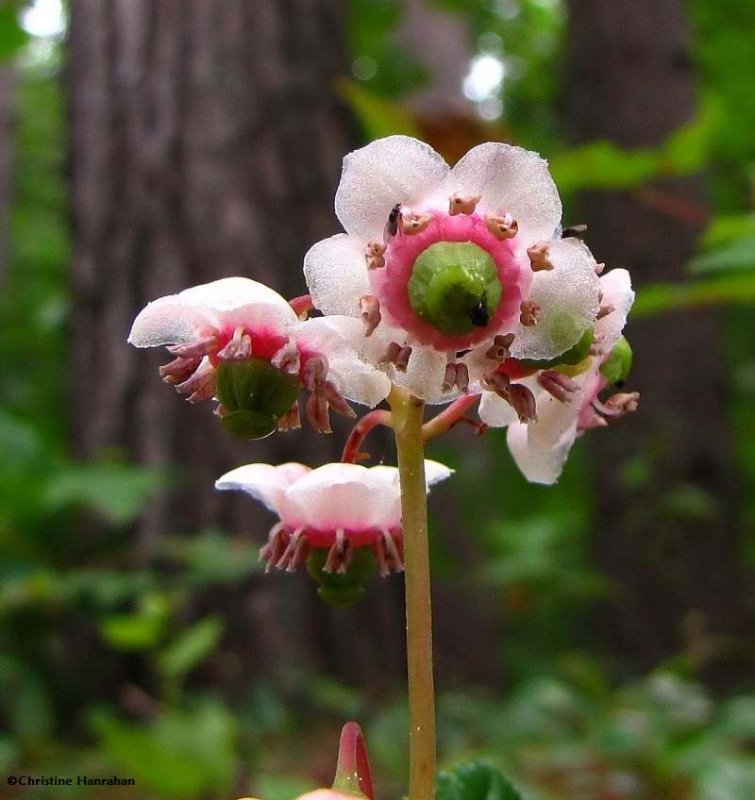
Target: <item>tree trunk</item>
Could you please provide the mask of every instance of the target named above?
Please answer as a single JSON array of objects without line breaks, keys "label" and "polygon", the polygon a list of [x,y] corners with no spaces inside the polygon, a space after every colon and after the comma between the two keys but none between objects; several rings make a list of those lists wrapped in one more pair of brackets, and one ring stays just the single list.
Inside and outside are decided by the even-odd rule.
[{"label": "tree trunk", "polygon": [[[737,489],[729,444],[723,392],[724,379],[715,313],[704,311],[631,323],[627,331],[635,352],[635,368],[629,382],[642,394],[640,412],[609,434],[593,433],[590,438],[597,457],[599,516],[595,548],[599,563],[615,582],[615,593],[601,617],[602,640],[609,650],[633,657],[644,668],[684,649],[700,667],[706,661],[721,678],[725,657],[717,642],[746,628],[735,514]],[[695,114],[694,87],[685,5],[681,0],[570,0],[570,76],[568,106],[572,129],[579,142],[606,138],[628,148],[655,146]],[[629,268],[636,284],[660,280],[682,280],[699,229],[685,211],[699,207],[704,221],[700,179],[666,182],[632,193],[593,192],[583,197],[584,218],[589,224],[589,243],[599,261]]]},{"label": "tree trunk", "polygon": [[[289,297],[306,292],[301,269],[304,254],[312,243],[339,230],[332,207],[342,159],[354,140],[351,119],[336,97],[335,85],[346,64],[344,32],[345,3],[335,0],[268,0],[252,3],[220,0],[71,0],[69,53],[71,206],[74,237],[72,343],[72,435],[75,454],[90,459],[116,447],[132,460],[154,467],[181,470],[178,488],[158,494],[141,523],[137,542],[148,558],[160,533],[197,531],[211,525],[250,533],[250,546],[260,545],[273,521],[247,498],[214,492],[213,483],[223,472],[247,462],[300,460],[316,465],[339,457],[342,438],[317,436],[307,430],[241,446],[214,419],[209,403],[192,408],[158,380],[157,367],[167,355],[134,350],[125,342],[133,317],[149,300],[227,275],[255,277]],[[286,664],[327,663],[354,676],[400,668],[401,606],[384,591],[388,612],[369,615],[367,608],[339,618],[319,609],[308,577],[281,575],[258,582],[236,600],[241,608],[229,621],[229,635],[239,632],[254,669],[277,669]],[[340,631],[385,624],[387,613],[397,641],[398,665],[377,636],[348,643]]]}]

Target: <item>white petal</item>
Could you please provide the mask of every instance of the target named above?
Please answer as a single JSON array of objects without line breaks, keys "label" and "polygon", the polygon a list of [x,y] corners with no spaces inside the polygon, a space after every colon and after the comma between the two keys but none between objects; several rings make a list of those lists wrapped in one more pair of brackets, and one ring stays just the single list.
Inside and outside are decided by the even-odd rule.
[{"label": "white petal", "polygon": [[442,392],[442,386],[447,360],[446,355],[428,347],[414,346],[405,372],[392,371],[392,379],[395,384],[408,391],[415,396],[431,404],[438,404],[452,401],[460,394],[455,388],[449,392]]},{"label": "white petal", "polygon": [[427,459],[425,462],[425,477],[428,490],[431,486],[448,478],[455,472],[453,470],[441,463],[433,460]]},{"label": "white petal", "polygon": [[577,435],[577,424],[582,398],[581,391],[576,392],[567,403],[562,403],[541,390],[536,396],[538,419],[525,425],[518,422],[509,425],[507,433],[508,446],[517,465],[527,479],[531,482],[549,485],[556,482],[562,471],[572,445]]},{"label": "white petal", "polygon": [[139,313],[134,322],[128,338],[129,343],[139,348],[152,347],[173,344],[188,344],[212,333],[215,321],[200,309],[186,306],[176,294],[160,298],[150,303]]},{"label": "white petal", "polygon": [[538,240],[552,238],[561,217],[561,202],[555,185],[548,170],[547,162],[537,154],[512,145],[490,142],[474,147],[453,167],[453,178],[455,189],[458,193],[468,195],[481,195],[481,208],[491,213],[511,213],[520,227],[517,239],[528,245]]},{"label": "white petal", "polygon": [[284,521],[293,526],[310,526],[319,530],[334,530],[340,528],[359,530],[374,527],[391,527],[399,524],[400,518],[397,514],[399,491],[398,486],[382,472],[373,474],[371,469],[359,465],[344,463],[331,463],[313,470],[287,490],[282,511]]},{"label": "white petal", "polygon": [[626,322],[627,316],[636,296],[631,287],[631,277],[626,269],[613,269],[602,276],[599,281],[600,289],[603,294],[602,305],[607,306],[612,306],[614,310],[596,322],[595,329],[596,336],[601,337],[606,350],[610,350],[619,338]]},{"label": "white petal", "polygon": [[511,405],[492,391],[483,391],[479,405],[478,413],[482,421],[486,424],[492,427],[505,427],[513,423],[518,422],[518,417],[515,411]]},{"label": "white petal", "polygon": [[304,273],[314,306],[326,314],[341,314],[359,316],[359,300],[362,296],[371,294],[365,256],[365,242],[356,237],[339,234],[315,244],[306,254],[304,260]]},{"label": "white petal", "polygon": [[390,391],[391,384],[387,376],[372,364],[367,348],[371,343],[370,338],[364,336],[364,328],[361,320],[351,317],[333,315],[309,320],[300,324],[298,330],[298,339],[308,347],[326,355],[329,366],[328,377],[342,395],[348,399],[373,407],[386,397]]},{"label": "white petal", "polygon": [[221,490],[242,490],[261,502],[268,508],[281,516],[284,494],[287,488],[310,472],[310,468],[294,461],[277,466],[259,463],[244,465],[225,474],[215,482],[215,488]]},{"label": "white petal", "polygon": [[254,280],[242,277],[230,277],[185,290],[177,296],[186,306],[201,309],[208,315],[213,315],[218,326],[231,327],[237,326],[285,328],[297,321],[296,314],[286,300],[272,289]]},{"label": "white petal", "polygon": [[510,350],[512,356],[519,359],[548,359],[556,357],[577,343],[586,329],[593,324],[598,310],[599,280],[595,270],[595,260],[587,247],[575,238],[549,241],[549,258],[553,266],[553,270],[536,272],[527,299],[536,302],[541,308],[542,316],[537,325],[528,327],[518,325],[515,331],[515,338]]},{"label": "white petal", "polygon": [[187,289],[176,295],[166,296],[151,303],[137,316],[128,339],[130,343],[138,347],[147,347],[171,344],[186,344],[225,327],[232,328],[237,326],[285,328],[296,322],[296,315],[285,299],[272,289],[256,281],[240,277],[231,277]]},{"label": "white petal", "polygon": [[344,160],[342,176],[335,200],[336,214],[347,232],[369,239],[379,239],[393,207],[398,204],[414,207],[432,195],[446,179],[450,170],[444,159],[428,145],[411,137],[396,135],[374,141],[366,146],[347,155]]}]

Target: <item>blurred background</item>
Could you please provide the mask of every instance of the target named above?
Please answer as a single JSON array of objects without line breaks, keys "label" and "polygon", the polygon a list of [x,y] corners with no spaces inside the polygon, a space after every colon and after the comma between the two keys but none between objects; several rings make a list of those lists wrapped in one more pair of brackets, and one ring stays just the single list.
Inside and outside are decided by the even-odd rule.
[{"label": "blurred background", "polygon": [[[374,580],[362,604],[346,611],[324,606],[307,574],[262,576],[256,553],[274,519],[251,501],[215,493],[211,484],[224,471],[250,461],[306,460],[315,465],[338,457],[347,429],[325,438],[304,431],[249,444],[232,441],[205,407],[189,407],[157,378],[165,354],[137,352],[124,343],[132,319],[148,300],[227,275],[251,275],[291,297],[305,292],[301,258],[312,243],[339,230],[331,205],[344,153],[374,137],[403,132],[426,139],[452,162],[481,140],[508,140],[546,155],[565,201],[565,224],[589,223],[587,241],[599,261],[629,268],[640,291],[628,331],[637,363],[629,388],[642,393],[641,412],[578,443],[558,487],[528,486],[511,464],[501,430],[477,438],[467,425],[431,445],[429,454],[458,470],[431,498],[441,765],[480,755],[501,766],[531,800],[746,800],[755,796],[755,650],[752,576],[755,557],[755,216],[755,94],[752,89],[755,6],[733,0],[222,0],[1,0],[0,10],[0,613],[0,774],[134,776],[136,788],[35,787],[10,794],[27,798],[289,798],[332,777],[338,730],[351,717],[363,723],[382,800],[401,798],[406,772],[402,579]],[[373,458],[395,464],[390,440],[371,438]]]}]

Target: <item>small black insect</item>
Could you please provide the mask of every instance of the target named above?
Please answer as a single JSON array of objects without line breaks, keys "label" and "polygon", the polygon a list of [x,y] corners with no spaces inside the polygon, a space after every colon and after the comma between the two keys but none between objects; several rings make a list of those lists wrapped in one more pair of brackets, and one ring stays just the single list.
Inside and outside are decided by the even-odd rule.
[{"label": "small black insect", "polygon": [[470,316],[470,320],[475,327],[485,327],[489,322],[490,318],[487,306],[487,296],[485,291],[482,295],[476,306],[472,310]]},{"label": "small black insect", "polygon": [[576,238],[582,241],[587,231],[587,224],[576,224],[576,225],[565,227],[562,232],[562,238]]},{"label": "small black insect", "polygon": [[398,231],[398,222],[401,211],[401,204],[397,203],[391,210],[383,232],[383,239],[385,244],[388,244],[393,237],[395,237]]}]

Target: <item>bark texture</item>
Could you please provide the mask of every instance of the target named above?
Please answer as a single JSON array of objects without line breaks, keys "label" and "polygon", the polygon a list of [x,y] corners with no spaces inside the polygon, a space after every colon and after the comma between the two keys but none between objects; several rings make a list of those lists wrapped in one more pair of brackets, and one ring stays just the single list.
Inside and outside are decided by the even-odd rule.
[{"label": "bark texture", "polygon": [[[615,582],[615,593],[601,620],[603,641],[610,650],[635,657],[644,668],[683,649],[700,665],[710,665],[722,677],[727,648],[720,643],[745,627],[746,610],[743,600],[736,515],[736,483],[728,439],[723,372],[716,315],[697,311],[632,323],[627,330],[636,355],[631,387],[642,392],[640,412],[616,430],[591,436],[598,463],[599,522],[595,546],[598,560]],[[683,0],[570,0],[570,72],[568,112],[576,140],[608,139],[628,148],[655,146],[695,115],[694,78]],[[705,211],[699,179],[663,183],[632,193],[590,193],[583,197],[582,210],[590,227],[588,240],[597,258],[613,266],[628,266],[636,284],[661,280],[682,280]]]},{"label": "bark texture", "polygon": [[[214,492],[213,481],[228,469],[252,461],[306,460],[315,465],[338,457],[341,437],[319,437],[306,430],[242,446],[221,429],[207,404],[192,408],[159,381],[156,368],[167,359],[165,353],[137,351],[124,343],[135,314],[151,299],[231,274],[254,277],[290,297],[306,292],[301,269],[303,255],[312,243],[339,230],[332,203],[343,156],[355,143],[351,119],[337,98],[335,84],[346,63],[343,28],[346,4],[337,0],[107,0],[72,0],[69,49],[71,208],[74,242],[72,277],[75,305],[72,320],[72,434],[75,453],[89,459],[115,447],[137,462],[172,471],[178,479],[175,489],[158,494],[137,531],[140,549],[147,559],[162,532],[193,532],[211,525],[249,533],[251,547],[260,545],[273,519],[245,497]],[[400,647],[383,648],[386,634],[401,642],[400,606],[387,595],[377,615],[364,610],[336,617],[313,602],[313,590],[306,576],[279,575],[233,598],[235,614],[229,621],[229,635],[238,637],[243,658],[233,672],[240,680],[251,662],[258,671],[314,662],[358,675],[401,669]],[[360,623],[366,632],[351,644],[341,633],[355,632]]]}]

